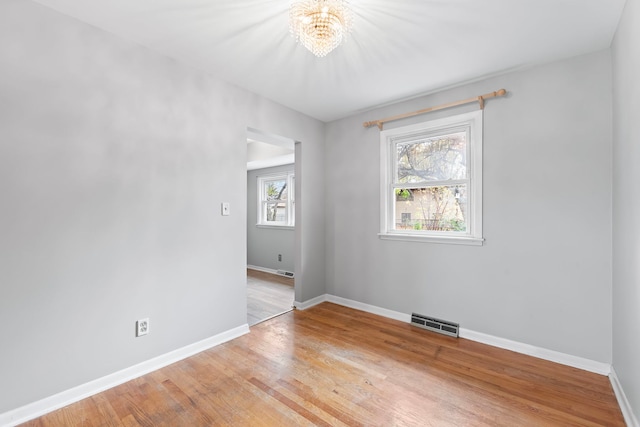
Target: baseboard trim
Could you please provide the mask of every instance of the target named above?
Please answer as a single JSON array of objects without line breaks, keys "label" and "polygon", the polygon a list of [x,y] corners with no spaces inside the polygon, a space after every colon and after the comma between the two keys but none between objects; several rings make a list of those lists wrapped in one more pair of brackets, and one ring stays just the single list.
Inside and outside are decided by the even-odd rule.
[{"label": "baseboard trim", "polygon": [[251,265],[247,265],[247,268],[253,270],[268,273],[273,274],[277,274],[277,270],[275,269],[270,269],[268,268]]},{"label": "baseboard trim", "polygon": [[249,326],[246,324],[227,331],[201,341],[186,346],[114,373],[40,400],[0,414],[0,426],[7,427],[15,426],[91,396],[181,360],[241,336],[249,332]]},{"label": "baseboard trim", "polygon": [[[485,344],[527,355],[606,376],[610,374],[611,370],[611,365],[534,346],[466,329],[460,328],[460,337]],[[379,307],[332,295],[324,295],[324,300],[348,307],[379,315],[385,317],[409,323],[411,315]]]},{"label": "baseboard trim", "polygon": [[410,315],[403,313],[383,308],[352,300],[332,295],[327,295],[327,301],[351,308],[359,310],[404,322],[409,323],[411,319]]},{"label": "baseboard trim", "polygon": [[584,370],[606,376],[608,376],[611,370],[611,365],[604,363],[543,348],[478,332],[462,328],[460,328],[460,337],[496,347],[531,356],[541,359]]},{"label": "baseboard trim", "polygon": [[327,301],[327,295],[325,294],[303,302],[294,301],[294,307],[299,310],[305,310],[321,303]]},{"label": "baseboard trim", "polygon": [[640,427],[638,420],[634,414],[632,408],[620,383],[616,371],[612,366],[609,376],[610,381],[615,395],[626,423],[628,427]]}]

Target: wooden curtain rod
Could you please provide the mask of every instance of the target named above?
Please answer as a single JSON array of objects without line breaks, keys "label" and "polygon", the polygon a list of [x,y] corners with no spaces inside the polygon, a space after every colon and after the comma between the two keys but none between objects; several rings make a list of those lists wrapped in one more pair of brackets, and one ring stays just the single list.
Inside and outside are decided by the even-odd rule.
[{"label": "wooden curtain rod", "polygon": [[365,128],[377,125],[381,131],[384,123],[423,114],[456,106],[477,102],[479,103],[480,109],[484,109],[484,101],[491,98],[505,96],[508,92],[504,89],[500,89],[500,90],[479,96],[458,101],[442,104],[437,106],[431,107],[408,113],[406,113],[374,121],[364,122],[363,125]]}]

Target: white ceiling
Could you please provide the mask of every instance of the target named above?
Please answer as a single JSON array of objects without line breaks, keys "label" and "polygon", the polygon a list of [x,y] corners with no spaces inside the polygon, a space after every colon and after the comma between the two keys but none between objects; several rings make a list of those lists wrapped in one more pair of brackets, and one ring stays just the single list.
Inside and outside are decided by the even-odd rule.
[{"label": "white ceiling", "polygon": [[295,163],[295,154],[293,149],[288,149],[276,146],[261,141],[249,140],[247,142],[247,170],[261,169],[276,166],[291,164]]},{"label": "white ceiling", "polygon": [[509,70],[603,49],[610,46],[625,0],[350,0],[354,15],[354,29],[347,42],[324,58],[317,58],[295,42],[288,32],[288,0],[35,0],[40,3],[213,74],[232,83],[323,121],[330,121],[363,110]]},{"label": "white ceiling", "polygon": [[288,138],[265,133],[252,128],[247,128],[247,170],[252,170],[295,163],[295,141]]}]

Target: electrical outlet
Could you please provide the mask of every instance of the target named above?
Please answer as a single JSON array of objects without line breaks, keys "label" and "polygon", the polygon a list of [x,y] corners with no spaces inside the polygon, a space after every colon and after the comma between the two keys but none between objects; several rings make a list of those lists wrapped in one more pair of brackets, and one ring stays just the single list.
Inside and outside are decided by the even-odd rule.
[{"label": "electrical outlet", "polygon": [[282,259],[282,255],[280,254],[278,254],[278,261],[280,261],[281,263]]},{"label": "electrical outlet", "polygon": [[141,319],[136,322],[136,336],[139,337],[148,334],[149,330],[149,318],[144,318],[146,319]]}]

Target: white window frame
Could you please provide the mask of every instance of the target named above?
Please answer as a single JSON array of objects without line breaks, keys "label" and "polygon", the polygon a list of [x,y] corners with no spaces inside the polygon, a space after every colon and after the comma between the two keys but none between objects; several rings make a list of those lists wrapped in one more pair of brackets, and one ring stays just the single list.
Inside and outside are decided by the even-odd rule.
[{"label": "white window frame", "polygon": [[[381,196],[380,215],[380,230],[379,237],[383,239],[438,243],[473,245],[483,245],[482,222],[482,153],[483,117],[482,110],[472,112],[429,121],[418,124],[382,131],[380,136],[381,162],[381,171],[380,192]],[[394,179],[397,162],[397,152],[396,145],[409,139],[440,135],[453,132],[462,128],[466,129],[468,133],[467,154],[467,174],[469,182],[468,195],[468,207],[469,217],[466,232],[450,232],[419,230],[395,230],[395,200]]]},{"label": "white window frame", "polygon": [[[287,171],[283,172],[275,173],[257,176],[257,227],[264,228],[293,229],[295,226],[295,176],[293,171]],[[270,181],[280,181],[285,179],[287,188],[287,200],[281,201],[286,203],[285,216],[285,221],[271,221],[267,222],[263,214],[265,212],[264,207],[268,202],[264,191],[266,183]]]}]

